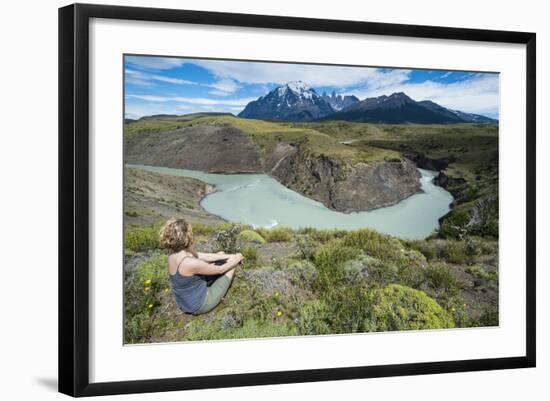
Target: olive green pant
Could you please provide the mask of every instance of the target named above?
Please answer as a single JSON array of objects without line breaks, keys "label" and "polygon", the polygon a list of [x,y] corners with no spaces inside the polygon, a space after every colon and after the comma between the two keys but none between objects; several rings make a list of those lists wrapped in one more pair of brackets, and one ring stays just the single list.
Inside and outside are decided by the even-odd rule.
[{"label": "olive green pant", "polygon": [[215,279],[207,288],[207,292],[205,300],[200,308],[194,313],[195,315],[209,312],[216,307],[227,292],[232,280],[228,276],[224,274]]}]

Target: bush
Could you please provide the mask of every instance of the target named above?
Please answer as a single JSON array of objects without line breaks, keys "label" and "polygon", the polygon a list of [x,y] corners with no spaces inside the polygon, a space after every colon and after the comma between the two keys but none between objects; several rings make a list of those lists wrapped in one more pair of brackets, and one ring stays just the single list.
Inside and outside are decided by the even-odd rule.
[{"label": "bush", "polygon": [[238,240],[238,236],[241,230],[241,227],[237,225],[232,225],[225,229],[221,230],[216,233],[215,237],[215,241],[217,245],[217,248],[227,253],[233,254],[239,252],[240,248]]},{"label": "bush", "polygon": [[288,242],[292,241],[293,236],[291,230],[285,227],[278,227],[268,230],[262,230],[262,235],[267,242]]},{"label": "bush", "polygon": [[318,300],[314,300],[305,304],[300,311],[300,316],[298,319],[298,330],[301,335],[310,335],[331,334],[330,322],[331,320],[330,311],[325,302]]},{"label": "bush", "polygon": [[347,231],[334,229],[335,230],[328,230],[310,229],[309,232],[306,232],[306,229],[303,229],[304,233],[306,233],[314,240],[321,243],[325,243],[334,239],[341,238],[347,233]]},{"label": "bush", "polygon": [[466,272],[474,277],[474,287],[480,287],[488,285],[498,285],[498,272],[494,271],[487,271],[483,266],[479,265],[472,265],[467,268]]},{"label": "bush", "polygon": [[347,333],[366,332],[375,330],[367,316],[370,307],[368,303],[368,293],[365,287],[356,284],[352,285],[334,285],[324,290],[322,295],[323,299],[329,310],[327,319],[331,327],[331,333],[337,334],[340,333]]},{"label": "bush", "polygon": [[238,238],[241,240],[255,243],[259,244],[263,244],[266,242],[264,238],[258,233],[253,230],[247,229],[242,231],[238,234]]},{"label": "bush", "polygon": [[370,322],[370,325],[378,331],[387,331],[429,329],[451,328],[456,327],[450,315],[433,299],[421,291],[395,284],[392,284],[384,288],[378,288],[371,291],[368,295],[368,307],[367,318]]},{"label": "bush", "polygon": [[411,248],[416,250],[423,254],[428,260],[432,260],[438,258],[438,248],[433,241],[423,240],[414,240],[412,241],[408,241],[408,244]]},{"label": "bush", "polygon": [[317,251],[314,258],[314,262],[319,274],[319,287],[324,288],[341,283],[345,277],[345,272],[343,267],[343,263],[356,257],[358,253],[357,249],[345,245],[339,240],[334,240],[320,247]]},{"label": "bush", "polygon": [[257,267],[259,259],[258,250],[254,247],[242,247],[240,251],[242,254],[244,258],[242,265],[242,267],[246,269],[250,268]]},{"label": "bush", "polygon": [[314,260],[315,254],[320,245],[319,242],[315,241],[313,238],[308,235],[300,235],[297,239],[296,245],[298,250],[299,256],[302,259],[312,261]]},{"label": "bush", "polygon": [[386,235],[381,234],[375,231],[367,229],[361,229],[346,234],[342,239],[343,244],[347,246],[359,249],[371,256],[386,262],[393,262],[397,264],[423,262],[418,258],[424,258],[421,254],[413,250],[406,250],[404,244],[396,238]]},{"label": "bush", "polygon": [[125,229],[125,234],[124,241],[125,249],[135,252],[144,252],[150,250],[159,248],[159,231],[161,227],[161,223],[149,226],[141,227],[131,230]]},{"label": "bush", "polygon": [[224,330],[221,329],[219,321],[215,321],[209,324],[202,322],[198,324],[191,324],[186,335],[186,340],[206,340],[229,339],[256,338],[291,336],[299,334],[295,327],[290,327],[283,323],[278,323],[271,321],[259,321],[254,319],[244,320],[242,326],[235,328],[231,328]]},{"label": "bush", "polygon": [[126,278],[124,291],[125,323],[125,340],[130,343],[137,342],[141,342],[147,339],[154,331],[154,322],[151,316],[161,303],[161,293],[169,288],[169,279],[167,267],[167,256],[164,254],[159,254],[137,266],[134,271],[130,272]]},{"label": "bush", "polygon": [[430,288],[444,293],[449,296],[453,296],[457,294],[462,287],[462,283],[455,275],[451,268],[447,265],[443,263],[437,263],[426,267],[425,274],[426,280]]},{"label": "bush", "polygon": [[472,262],[473,256],[476,251],[467,246],[467,241],[460,241],[448,240],[443,251],[443,256],[448,262],[458,264],[467,264]]}]

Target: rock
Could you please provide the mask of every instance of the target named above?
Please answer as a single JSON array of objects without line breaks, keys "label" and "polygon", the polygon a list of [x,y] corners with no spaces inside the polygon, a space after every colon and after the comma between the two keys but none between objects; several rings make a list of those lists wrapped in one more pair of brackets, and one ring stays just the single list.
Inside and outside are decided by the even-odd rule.
[{"label": "rock", "polygon": [[144,132],[134,135],[127,141],[125,151],[126,163],[141,164],[174,168],[198,170],[215,173],[245,173],[264,172],[260,155],[251,139],[238,128],[225,124],[211,125],[202,123],[202,125],[186,127],[177,130],[154,133]]},{"label": "rock", "polygon": [[270,173],[284,185],[306,196],[321,202],[327,207],[342,212],[364,211],[394,204],[420,191],[420,173],[413,163],[406,158],[394,161],[385,161],[370,163],[358,163],[352,165],[341,159],[325,155],[315,155],[307,149],[300,147],[294,147],[293,151],[277,163]]}]

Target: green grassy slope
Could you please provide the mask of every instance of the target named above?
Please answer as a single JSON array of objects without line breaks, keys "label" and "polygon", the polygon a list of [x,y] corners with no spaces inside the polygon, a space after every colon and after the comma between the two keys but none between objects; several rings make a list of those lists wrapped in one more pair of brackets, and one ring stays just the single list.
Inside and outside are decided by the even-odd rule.
[{"label": "green grassy slope", "polygon": [[250,227],[225,224],[211,225],[194,225],[197,250],[209,252],[223,250],[227,252],[241,251],[245,257],[244,265],[238,268],[233,284],[223,301],[213,312],[200,316],[185,315],[178,308],[170,291],[166,255],[158,249],[158,224],[154,226],[135,227],[127,233],[125,244],[125,342],[137,343],[324,334],[482,326],[498,325],[498,273],[495,242],[474,238],[464,241],[432,239],[420,241],[403,241],[366,229],[354,231],[319,230],[312,229],[294,230],[283,228],[254,230]]}]

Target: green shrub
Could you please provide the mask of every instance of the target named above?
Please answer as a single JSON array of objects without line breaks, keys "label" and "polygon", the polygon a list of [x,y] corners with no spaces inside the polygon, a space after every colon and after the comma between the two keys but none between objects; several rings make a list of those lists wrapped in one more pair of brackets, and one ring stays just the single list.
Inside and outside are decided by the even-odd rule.
[{"label": "green shrub", "polygon": [[334,229],[332,230],[325,230],[313,229],[308,235],[314,240],[321,243],[325,243],[334,239],[341,238],[347,233],[347,231]]},{"label": "green shrub", "polygon": [[450,328],[456,327],[450,315],[433,299],[423,292],[407,287],[395,284],[392,284],[386,287],[374,289],[369,292],[367,305],[368,309],[366,318],[370,321],[370,325],[378,331],[387,331]]},{"label": "green shrub", "polygon": [[406,242],[411,248],[416,250],[423,254],[428,260],[432,260],[438,258],[438,248],[434,241],[422,240],[415,240],[411,241]]},{"label": "green shrub", "polygon": [[125,238],[124,236],[125,249],[135,252],[143,252],[145,251],[159,248],[159,231],[161,227],[161,224],[157,224],[149,226],[140,227],[130,230],[125,228]]},{"label": "green shrub", "polygon": [[155,321],[150,317],[161,303],[161,295],[164,291],[169,289],[169,279],[167,267],[167,256],[164,254],[158,254],[137,266],[133,271],[129,272],[125,282],[124,290],[125,328],[125,340],[130,343],[139,342],[143,342],[153,334]]},{"label": "green shrub", "polygon": [[289,326],[285,322],[262,321],[254,319],[248,319],[243,322],[242,326],[223,330],[221,329],[219,320],[208,324],[201,323],[197,324],[191,324],[186,335],[186,340],[206,340],[229,339],[255,338],[272,337],[293,336],[298,334],[297,328]]},{"label": "green shrub", "polygon": [[368,277],[368,282],[375,283],[382,285],[386,285],[396,280],[399,270],[397,266],[393,263],[388,263],[367,255],[361,254],[353,259],[345,262],[344,267],[348,282],[360,282],[362,277]]},{"label": "green shrub", "polygon": [[320,247],[315,254],[314,262],[319,274],[319,284],[322,289],[342,282],[345,277],[345,271],[343,265],[345,262],[354,258],[358,255],[358,249],[345,245],[339,240],[334,240]]},{"label": "green shrub", "polygon": [[375,231],[368,229],[361,229],[346,234],[342,239],[343,244],[347,246],[359,249],[371,256],[385,262],[408,263],[412,262],[408,257],[416,258],[423,255],[418,253],[414,254],[405,249],[404,245],[396,238],[386,235],[381,234]]},{"label": "green shrub", "polygon": [[474,277],[474,287],[483,287],[487,285],[491,285],[498,284],[498,272],[494,271],[487,271],[483,266],[479,265],[471,265],[465,271]]},{"label": "green shrub", "polygon": [[315,254],[320,245],[320,243],[314,240],[311,236],[307,235],[299,235],[297,239],[296,244],[298,251],[299,257],[302,259],[312,261],[314,260]]},{"label": "green shrub", "polygon": [[267,230],[262,230],[261,233],[267,242],[291,242],[293,237],[292,232],[289,228],[283,227],[277,227]]},{"label": "green shrub", "polygon": [[239,225],[230,225],[227,229],[223,229],[217,232],[215,236],[215,241],[217,245],[217,249],[221,250],[227,253],[231,253],[231,254],[239,252],[240,248],[238,238],[241,228]]},{"label": "green shrub", "polygon": [[442,238],[455,239],[459,239],[465,234],[466,230],[465,228],[471,218],[470,210],[460,209],[458,208],[453,210],[448,214],[444,217],[438,230],[438,235]]},{"label": "green shrub", "polygon": [[399,266],[395,281],[396,284],[401,284],[405,286],[414,288],[421,289],[422,285],[425,281],[425,276],[424,269],[415,265],[403,265]]},{"label": "green shrub", "polygon": [[264,238],[258,233],[253,230],[247,229],[242,231],[238,234],[238,238],[245,241],[252,242],[259,244],[263,244],[266,242]]},{"label": "green shrub", "polygon": [[448,262],[458,264],[466,264],[471,263],[473,254],[476,252],[469,247],[468,247],[466,241],[460,241],[448,240],[443,250],[443,256]]},{"label": "green shrub", "polygon": [[483,327],[498,326],[499,324],[499,313],[497,308],[493,309],[488,309],[487,307],[480,316],[475,323],[475,326],[479,327]]},{"label": "green shrub", "polygon": [[435,263],[435,264],[428,266],[425,270],[426,281],[429,287],[441,293],[442,292],[449,296],[455,295],[459,292],[463,285],[461,281],[455,275],[451,268],[444,263]]},{"label": "green shrub", "polygon": [[347,333],[366,332],[375,330],[367,316],[370,307],[368,303],[368,293],[365,287],[355,284],[347,284],[345,285],[333,285],[323,290],[322,298],[329,309],[327,319],[331,327],[331,333],[337,334],[340,333]]},{"label": "green shrub", "polygon": [[250,247],[246,246],[248,247],[242,247],[240,251],[244,258],[243,262],[242,263],[242,267],[246,269],[251,268],[257,267],[259,261],[259,257],[258,250],[254,247]]},{"label": "green shrub", "polygon": [[301,309],[297,324],[299,333],[302,335],[310,335],[331,334],[330,322],[331,322],[330,310],[327,306],[326,303],[321,300],[314,300],[306,303]]}]

